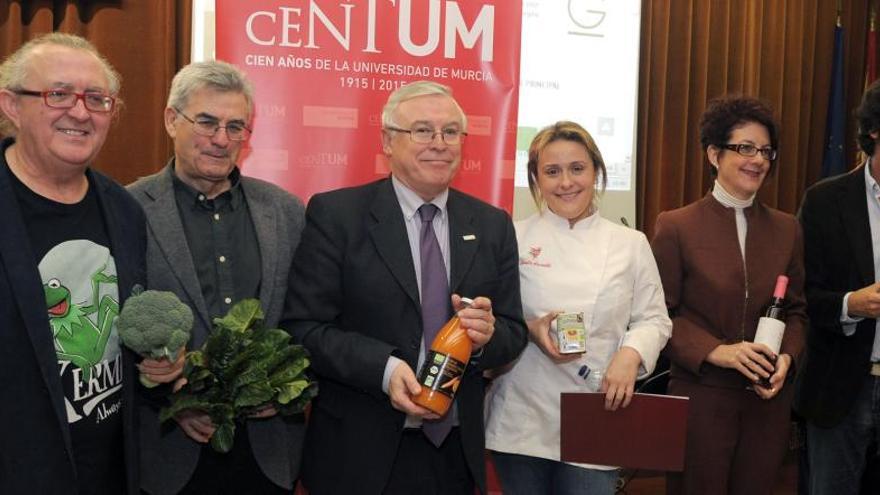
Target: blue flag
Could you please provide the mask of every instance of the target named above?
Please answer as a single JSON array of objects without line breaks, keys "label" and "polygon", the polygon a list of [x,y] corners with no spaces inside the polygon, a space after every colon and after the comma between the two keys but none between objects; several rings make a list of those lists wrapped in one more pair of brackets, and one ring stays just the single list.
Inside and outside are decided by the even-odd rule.
[{"label": "blue flag", "polygon": [[843,173],[847,170],[844,144],[846,125],[846,112],[844,92],[843,43],[843,26],[837,25],[834,32],[834,44],[832,68],[831,88],[828,108],[824,154],[822,166],[822,177],[827,177]]}]

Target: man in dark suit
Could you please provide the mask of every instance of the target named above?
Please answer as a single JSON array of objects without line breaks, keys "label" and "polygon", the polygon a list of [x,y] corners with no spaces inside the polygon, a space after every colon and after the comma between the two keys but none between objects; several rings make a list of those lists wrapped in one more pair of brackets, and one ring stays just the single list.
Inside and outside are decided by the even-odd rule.
[{"label": "man in dark suit", "polygon": [[[312,354],[312,366],[320,381],[320,394],[313,403],[304,456],[303,481],[312,494],[470,494],[476,485],[485,494],[482,370],[503,365],[516,358],[526,344],[526,328],[521,315],[516,238],[508,214],[448,187],[459,166],[467,119],[446,86],[421,80],[392,92],[382,114],[382,144],[392,172],[392,177],[368,184],[314,196],[308,207],[303,239],[294,261],[284,323]],[[475,349],[448,414],[441,419],[411,401],[422,389],[416,374],[431,344],[431,335],[455,310]],[[475,298],[474,304],[465,310],[458,295]]]},{"label": "man in dark suit", "polygon": [[858,494],[868,446],[877,437],[880,426],[880,334],[876,330],[880,315],[880,190],[877,180],[880,176],[880,154],[880,86],[876,82],[866,91],[858,111],[859,145],[869,157],[865,165],[847,174],[825,180],[813,186],[806,193],[800,213],[805,243],[806,293],[811,326],[807,338],[807,353],[798,378],[794,407],[807,421],[807,442],[810,470],[810,495]]},{"label": "man in dark suit", "polygon": [[[142,210],[120,185],[90,168],[105,141],[116,106],[120,82],[117,73],[85,38],[53,32],[28,42],[0,64],[0,122],[11,137],[0,142],[0,299],[0,494],[137,494],[137,437],[135,429],[136,356],[120,345],[116,324],[118,312],[135,284],[144,284],[145,227]],[[179,376],[183,362],[144,360],[150,380],[167,383]]]},{"label": "man in dark suit", "polygon": [[[250,134],[249,123],[253,115],[253,88],[243,73],[232,65],[217,61],[190,64],[179,71],[173,80],[165,113],[165,127],[174,142],[174,156],[164,169],[129,186],[130,191],[144,208],[148,223],[147,276],[148,288],[172,291],[194,310],[195,320],[189,348],[200,348],[211,331],[213,319],[224,315],[232,305],[245,298],[260,298],[268,327],[277,327],[286,296],[288,271],[303,227],[304,207],[298,199],[277,186],[241,175],[236,163],[241,147]],[[158,404],[146,404],[140,408],[141,456],[141,486],[147,494],[255,494],[290,493],[297,478],[304,428],[303,418],[280,417],[271,408],[246,421],[237,431],[232,451],[221,455],[206,445],[216,428],[204,411],[189,410],[176,416],[177,425],[158,423]]]}]

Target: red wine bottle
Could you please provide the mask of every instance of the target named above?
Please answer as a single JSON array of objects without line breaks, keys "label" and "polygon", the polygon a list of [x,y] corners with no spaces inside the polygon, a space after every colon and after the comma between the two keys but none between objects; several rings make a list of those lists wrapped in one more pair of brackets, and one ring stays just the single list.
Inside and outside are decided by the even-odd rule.
[{"label": "red wine bottle", "polygon": [[[776,284],[772,299],[764,315],[759,320],[754,342],[765,344],[777,357],[780,350],[785,328],[786,311],[784,298],[788,283],[788,278],[784,275],[778,275]],[[769,379],[760,379],[760,385],[766,388],[770,386]],[[768,359],[772,359],[768,355]]]}]

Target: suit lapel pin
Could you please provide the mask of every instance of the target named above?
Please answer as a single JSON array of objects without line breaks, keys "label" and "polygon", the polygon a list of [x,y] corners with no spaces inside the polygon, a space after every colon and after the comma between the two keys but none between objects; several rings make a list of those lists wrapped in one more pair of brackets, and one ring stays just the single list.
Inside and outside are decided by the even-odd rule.
[{"label": "suit lapel pin", "polygon": [[469,235],[463,235],[462,238],[465,241],[469,241],[476,240],[476,236],[472,234],[467,234]]}]

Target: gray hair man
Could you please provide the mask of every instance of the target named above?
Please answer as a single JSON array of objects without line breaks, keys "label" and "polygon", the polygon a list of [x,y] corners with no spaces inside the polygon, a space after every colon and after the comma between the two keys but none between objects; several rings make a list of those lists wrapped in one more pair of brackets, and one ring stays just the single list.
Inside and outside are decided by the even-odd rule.
[{"label": "gray hair man", "polygon": [[[311,352],[313,369],[321,381],[321,391],[313,405],[304,456],[303,479],[308,490],[323,494],[376,493],[472,493],[476,485],[485,493],[482,371],[513,361],[527,343],[520,302],[517,247],[512,223],[507,213],[449,187],[459,167],[466,130],[466,118],[448,87],[427,80],[406,85],[391,94],[383,112],[382,147],[391,167],[391,177],[361,186],[315,195],[310,201],[302,244],[295,258],[289,299],[283,324]],[[428,355],[434,333],[456,312],[474,351],[463,375],[447,382],[458,389],[451,410],[442,418],[412,401],[423,389],[415,374]],[[474,298],[474,304],[465,309],[459,294]]]},{"label": "gray hair man", "polygon": [[[200,347],[212,329],[212,321],[241,299],[260,298],[265,315],[265,325],[275,326],[280,317],[286,293],[287,275],[303,224],[303,205],[298,199],[274,185],[242,175],[237,163],[242,146],[250,135],[254,104],[252,84],[238,68],[220,61],[193,63],[180,70],[173,80],[164,117],[165,128],[174,142],[174,155],[164,169],[131,185],[128,189],[143,206],[148,222],[147,275],[150,288],[175,292],[196,314],[190,348]],[[204,411],[190,410],[175,416],[176,427],[170,429],[158,423],[158,407],[147,405],[140,408],[142,448],[141,458],[142,490],[153,495],[179,493],[290,493],[297,478],[304,425],[301,418],[280,418],[273,409],[261,411],[237,429],[232,452],[220,455],[207,445],[216,428]]]}]

